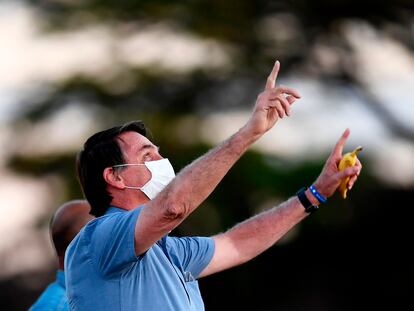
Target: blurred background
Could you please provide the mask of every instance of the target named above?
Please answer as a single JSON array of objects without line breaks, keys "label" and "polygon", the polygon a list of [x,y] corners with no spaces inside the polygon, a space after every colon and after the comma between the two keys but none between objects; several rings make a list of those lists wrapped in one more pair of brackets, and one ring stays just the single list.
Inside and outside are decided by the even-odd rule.
[{"label": "blurred background", "polygon": [[49,220],[56,208],[67,200],[83,197],[74,170],[75,156],[85,139],[96,131],[134,119],[143,119],[151,129],[153,141],[161,146],[161,153],[169,158],[177,171],[239,129],[246,120],[276,58],[282,62],[278,82],[299,89],[303,98],[294,104],[292,116],[282,120],[244,155],[203,205],[175,231],[173,235],[210,235],[223,231],[248,217],[283,201],[314,181],[335,142],[347,126],[352,130],[344,151],[350,151],[360,144],[365,148],[359,156],[364,166],[363,173],[345,201],[336,195],[319,211],[299,224],[271,249],[245,265],[199,280],[207,310],[350,310],[384,308],[395,310],[412,305],[413,257],[410,252],[414,203],[414,4],[412,0],[357,1],[353,0],[229,1],[215,0],[152,1],[104,0],[2,0],[0,4],[0,295],[2,310],[26,310],[53,278],[57,265],[48,232]]}]

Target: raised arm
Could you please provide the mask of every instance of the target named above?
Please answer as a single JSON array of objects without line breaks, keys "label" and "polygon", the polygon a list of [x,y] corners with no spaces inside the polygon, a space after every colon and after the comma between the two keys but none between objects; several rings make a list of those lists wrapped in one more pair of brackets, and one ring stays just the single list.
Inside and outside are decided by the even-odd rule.
[{"label": "raised arm", "polygon": [[[257,256],[271,246],[295,225],[308,215],[296,195],[280,205],[262,213],[241,223],[224,233],[214,236],[215,244],[215,253],[210,263],[202,272],[200,276],[206,276],[235,266],[243,263]],[[326,197],[330,197],[335,192],[343,178],[351,176],[349,188],[352,187],[362,167],[360,162],[358,161],[356,166],[340,172],[337,167],[341,158],[343,146],[349,134],[348,128],[340,138],[327,161],[321,173],[314,184],[317,190]],[[308,190],[304,193],[313,205],[319,205],[317,199]]]},{"label": "raised arm", "polygon": [[233,165],[248,148],[253,143],[274,126],[277,121],[289,114],[291,104],[301,96],[295,89],[283,86],[276,86],[276,81],[280,66],[277,60],[268,78],[264,91],[259,94],[250,118],[240,130],[228,139],[192,163],[182,170],[166,188],[143,209],[137,223],[136,230],[136,253],[140,254],[146,251],[152,244],[179,224],[196,208],[202,203],[215,188]]}]

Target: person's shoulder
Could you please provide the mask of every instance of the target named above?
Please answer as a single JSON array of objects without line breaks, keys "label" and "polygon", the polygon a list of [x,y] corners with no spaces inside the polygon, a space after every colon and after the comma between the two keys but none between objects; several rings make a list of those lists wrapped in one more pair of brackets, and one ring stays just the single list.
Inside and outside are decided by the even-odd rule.
[{"label": "person's shoulder", "polygon": [[81,247],[85,244],[89,244],[91,239],[94,234],[94,233],[99,226],[102,220],[101,218],[103,218],[107,216],[105,214],[104,216],[98,217],[88,222],[77,234],[70,243],[67,248],[66,252],[67,254],[73,252],[75,248]]},{"label": "person's shoulder", "polygon": [[66,291],[55,281],[47,286],[47,287],[41,294],[35,303],[30,307],[29,311],[55,310],[57,310],[58,306],[63,303],[67,303],[66,295]]},{"label": "person's shoulder", "polygon": [[96,235],[99,235],[109,233],[113,230],[118,227],[122,227],[124,222],[129,218],[130,218],[134,210],[129,211],[109,213],[98,217],[92,220],[86,225],[81,230],[78,235],[79,239],[87,240],[91,238]]},{"label": "person's shoulder", "polygon": [[127,221],[132,218],[133,219],[137,217],[141,211],[144,206],[143,205],[136,208],[129,210],[124,210],[118,209],[119,211],[110,212],[106,214],[95,219],[89,223],[91,230],[92,228],[101,226],[110,225],[113,223],[117,225],[121,222],[123,221]]},{"label": "person's shoulder", "polygon": [[117,230],[125,230],[126,223],[130,222],[136,219],[137,215],[140,211],[140,207],[129,211],[112,212],[98,217],[88,222],[80,231],[74,240],[78,240],[78,242],[88,244],[98,236],[100,240],[103,236],[110,235]]},{"label": "person's shoulder", "polygon": [[90,221],[84,226],[80,232],[80,233],[85,234],[95,230],[101,226],[109,223],[115,221],[121,217],[122,217],[122,213],[109,213],[111,214],[107,214],[97,217]]}]

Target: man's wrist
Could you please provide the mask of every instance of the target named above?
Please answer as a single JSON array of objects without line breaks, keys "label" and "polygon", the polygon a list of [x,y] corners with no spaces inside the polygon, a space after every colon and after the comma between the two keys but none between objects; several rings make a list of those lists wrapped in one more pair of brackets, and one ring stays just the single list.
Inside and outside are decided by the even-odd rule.
[{"label": "man's wrist", "polygon": [[304,208],[304,210],[308,213],[312,213],[316,211],[319,207],[318,204],[314,204],[313,200],[308,199],[310,198],[309,195],[306,194],[307,189],[304,187],[302,188],[296,192],[296,195],[301,204]]},{"label": "man's wrist", "polygon": [[313,205],[317,206],[322,202],[319,202],[316,198],[311,192],[309,188],[307,190],[306,188],[305,194],[308,199],[312,204]]},{"label": "man's wrist", "polygon": [[323,187],[319,180],[316,180],[313,184],[313,185],[316,189],[323,197],[328,198],[331,196],[331,193],[327,193],[326,190],[327,190],[326,187]]},{"label": "man's wrist", "polygon": [[263,134],[254,133],[254,131],[250,129],[249,125],[247,124],[243,126],[243,127],[239,129],[238,134],[245,140],[248,145],[250,145],[257,141]]}]

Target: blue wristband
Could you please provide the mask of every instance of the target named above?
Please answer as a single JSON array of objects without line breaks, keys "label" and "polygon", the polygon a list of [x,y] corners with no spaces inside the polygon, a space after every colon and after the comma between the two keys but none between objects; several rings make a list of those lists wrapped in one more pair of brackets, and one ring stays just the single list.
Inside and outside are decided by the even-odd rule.
[{"label": "blue wristband", "polygon": [[327,198],[317,191],[317,189],[313,186],[315,185],[312,185],[309,187],[310,191],[317,200],[321,203],[325,203],[327,200]]}]

